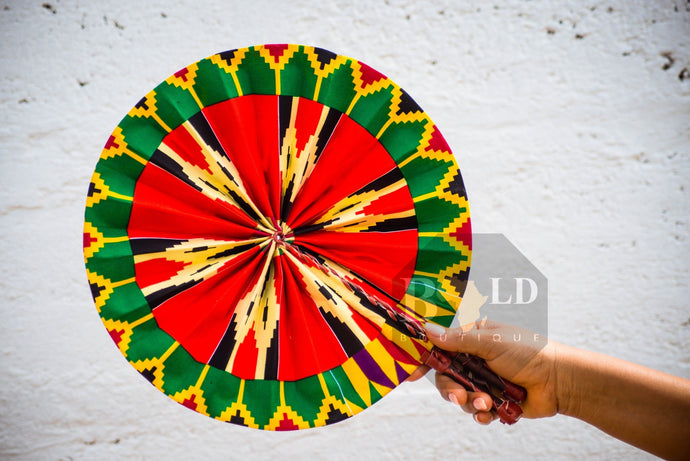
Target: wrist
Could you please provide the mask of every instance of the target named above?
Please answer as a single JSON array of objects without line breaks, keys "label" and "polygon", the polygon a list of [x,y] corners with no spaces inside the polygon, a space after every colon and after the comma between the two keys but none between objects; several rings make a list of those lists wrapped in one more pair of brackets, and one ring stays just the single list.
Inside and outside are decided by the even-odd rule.
[{"label": "wrist", "polygon": [[606,389],[611,385],[611,379],[616,376],[611,374],[611,358],[594,352],[587,351],[564,345],[558,344],[555,363],[557,410],[561,414],[587,421],[596,413],[600,407],[608,405]]},{"label": "wrist", "polygon": [[574,349],[568,346],[557,343],[553,343],[554,349],[554,362],[553,366],[555,379],[554,392],[556,400],[556,412],[559,414],[577,417],[577,401],[578,403],[577,389],[574,385],[577,379],[574,375],[575,369],[574,360]]}]

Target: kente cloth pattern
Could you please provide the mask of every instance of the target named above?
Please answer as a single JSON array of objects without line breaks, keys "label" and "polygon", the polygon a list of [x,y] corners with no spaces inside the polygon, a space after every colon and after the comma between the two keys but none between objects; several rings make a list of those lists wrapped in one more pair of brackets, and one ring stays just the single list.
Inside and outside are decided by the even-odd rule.
[{"label": "kente cloth pattern", "polygon": [[223,52],[197,62],[177,72],[140,100],[125,116],[106,143],[91,180],[85,210],[84,251],[88,279],[98,313],[118,348],[134,368],[165,394],[185,406],[219,420],[266,430],[294,430],[334,423],[366,409],[408,377],[429,345],[415,338],[385,308],[386,302],[406,306],[415,318],[450,325],[468,280],[471,251],[470,217],[464,186],[452,152],[434,124],[409,95],[385,76],[358,61],[317,48],[294,45],[265,45]]}]

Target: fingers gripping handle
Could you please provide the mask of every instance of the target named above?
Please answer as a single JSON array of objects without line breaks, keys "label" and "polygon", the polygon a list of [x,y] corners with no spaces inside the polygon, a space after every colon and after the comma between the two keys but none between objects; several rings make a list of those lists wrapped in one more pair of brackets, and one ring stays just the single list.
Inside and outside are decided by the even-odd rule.
[{"label": "fingers gripping handle", "polygon": [[464,353],[455,354],[436,347],[426,352],[421,356],[424,363],[437,371],[453,379],[468,390],[484,392],[490,395],[493,401],[493,409],[499,417],[501,422],[507,424],[514,424],[521,416],[522,410],[518,405],[526,399],[526,390],[519,386],[498,376],[488,367],[483,359]]},{"label": "fingers gripping handle", "polygon": [[526,390],[522,387],[500,377],[491,370],[482,358],[465,353],[458,353],[453,360],[459,362],[465,370],[470,372],[473,377],[475,382],[482,382],[491,389],[497,391],[502,398],[518,404],[523,402],[526,398]]}]

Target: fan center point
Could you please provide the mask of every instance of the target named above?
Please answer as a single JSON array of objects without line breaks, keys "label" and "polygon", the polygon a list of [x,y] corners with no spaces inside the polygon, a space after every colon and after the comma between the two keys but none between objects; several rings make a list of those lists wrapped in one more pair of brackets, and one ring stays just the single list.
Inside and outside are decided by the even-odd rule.
[{"label": "fan center point", "polygon": [[277,243],[278,244],[284,244],[285,242],[285,237],[282,230],[278,230],[274,231],[271,237],[273,241]]}]

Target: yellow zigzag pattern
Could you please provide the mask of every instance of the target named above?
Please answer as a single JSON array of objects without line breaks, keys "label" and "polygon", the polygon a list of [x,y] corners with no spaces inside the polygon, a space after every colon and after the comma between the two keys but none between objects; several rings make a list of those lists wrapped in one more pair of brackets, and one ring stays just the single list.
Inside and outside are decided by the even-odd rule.
[{"label": "yellow zigzag pattern", "polygon": [[172,75],[165,80],[166,83],[188,91],[192,96],[200,108],[204,107],[193,88],[197,74],[198,64],[194,63]]},{"label": "yellow zigzag pattern", "polygon": [[95,242],[91,242],[88,246],[84,248],[84,259],[87,263],[89,259],[107,244],[112,243],[116,243],[128,241],[128,236],[110,237],[104,237],[104,234],[98,231],[98,229],[89,222],[85,221],[83,234],[88,234],[91,239],[95,239]]},{"label": "yellow zigzag pattern", "polygon": [[115,331],[118,332],[122,332],[120,335],[120,341],[117,345],[122,354],[123,354],[126,358],[134,328],[154,318],[152,313],[145,316],[134,322],[126,322],[118,320],[108,319],[109,320],[103,319],[102,320],[106,328],[109,332]]},{"label": "yellow zigzag pattern", "polygon": [[110,296],[114,291],[114,289],[127,284],[136,282],[134,277],[116,282],[113,282],[109,279],[87,269],[87,279],[91,285],[96,285],[100,288],[102,287],[94,299],[97,310],[100,314],[102,308],[106,303]]},{"label": "yellow zigzag pattern", "polygon": [[[324,106],[320,115],[320,118],[314,133],[310,135],[303,149],[299,150],[297,147],[297,135],[296,122],[300,97],[293,97],[292,102],[290,120],[287,130],[281,144],[280,161],[281,177],[283,178],[282,189],[282,198],[292,203],[306,181],[310,176],[316,164],[316,155],[317,145],[322,130],[329,113],[329,108]],[[286,197],[287,189],[291,179],[294,186],[289,197]]]},{"label": "yellow zigzag pattern", "polygon": [[172,131],[170,127],[163,121],[157,113],[156,102],[157,104],[156,94],[155,89],[148,92],[140,102],[128,112],[128,116],[135,118],[153,118],[164,130],[168,132]]},{"label": "yellow zigzag pattern", "polygon": [[304,53],[306,54],[314,73],[317,77],[317,82],[315,87],[315,91],[313,96],[313,100],[317,100],[319,96],[322,81],[335,71],[335,70],[348,63],[349,59],[344,56],[338,55],[321,69],[322,64],[318,59],[318,58],[312,47],[304,47]]},{"label": "yellow zigzag pattern", "polygon": [[113,191],[107,186],[98,172],[95,172],[92,177],[91,182],[94,186],[92,195],[87,197],[86,204],[87,207],[91,207],[95,204],[99,203],[101,200],[105,200],[109,198],[114,198],[125,201],[131,202],[133,201],[133,197],[117,193]]},{"label": "yellow zigzag pattern", "polygon": [[386,195],[396,192],[408,186],[406,182],[402,177],[401,179],[379,190],[372,190],[357,194],[351,195],[338,202],[316,221],[315,224],[323,223],[330,220],[334,220],[334,222],[325,226],[324,229],[331,230],[337,229],[343,232],[360,232],[380,222],[391,219],[414,216],[414,209],[407,210],[397,213],[392,213],[385,215],[364,215],[364,209],[369,206],[375,201]]},{"label": "yellow zigzag pattern", "polygon": [[[142,288],[142,292],[146,296],[171,286],[180,285],[190,281],[200,281],[208,279],[214,275],[228,262],[236,258],[243,253],[237,253],[222,257],[216,257],[220,253],[251,242],[259,242],[266,239],[255,239],[243,241],[222,241],[199,238],[185,241],[163,251],[134,255],[135,264],[162,258],[181,263],[183,267],[174,275],[163,281]],[[209,264],[209,260],[214,262]]]},{"label": "yellow zigzag pattern", "polygon": [[299,45],[289,45],[280,57],[278,57],[278,62],[276,62],[275,57],[270,54],[269,49],[262,45],[253,48],[260,53],[260,55],[275,73],[275,78],[276,94],[281,95],[281,88],[280,73],[293,56],[299,49]]},{"label": "yellow zigzag pattern", "polygon": [[163,389],[164,381],[164,374],[165,362],[169,357],[178,347],[179,344],[176,340],[166,351],[164,354],[159,357],[155,358],[132,361],[130,359],[130,364],[138,371],[142,373],[147,370],[151,370],[155,367],[153,373],[154,377],[152,384],[157,388],[165,393]]},{"label": "yellow zigzag pattern", "polygon": [[101,157],[103,159],[113,158],[117,156],[126,155],[132,158],[143,165],[146,165],[147,161],[140,156],[128,149],[128,145],[125,140],[122,128],[118,126],[113,132],[106,147],[102,150]]},{"label": "yellow zigzag pattern", "polygon": [[244,48],[235,51],[235,52],[229,63],[218,54],[211,56],[209,61],[227,73],[231,75],[232,78],[239,96],[243,96],[243,93],[237,74],[240,65],[246,56],[248,49]]},{"label": "yellow zigzag pattern", "polygon": [[280,404],[276,409],[273,416],[269,421],[265,428],[269,430],[275,430],[279,428],[282,421],[284,421],[286,417],[300,429],[305,429],[310,427],[308,422],[304,420],[301,416],[288,405],[286,405],[285,399],[284,382],[280,381]]},{"label": "yellow zigzag pattern", "polygon": [[209,365],[205,365],[196,383],[189,387],[170,396],[174,400],[179,403],[184,405],[188,402],[195,404],[194,410],[209,417],[208,409],[203,396],[203,391],[201,387],[210,367]]},{"label": "yellow zigzag pattern", "polygon": [[246,426],[257,429],[261,428],[255,421],[247,407],[243,402],[245,383],[245,379],[240,380],[239,393],[237,399],[219,415],[217,419],[229,422],[233,417],[238,416],[242,418]]}]

